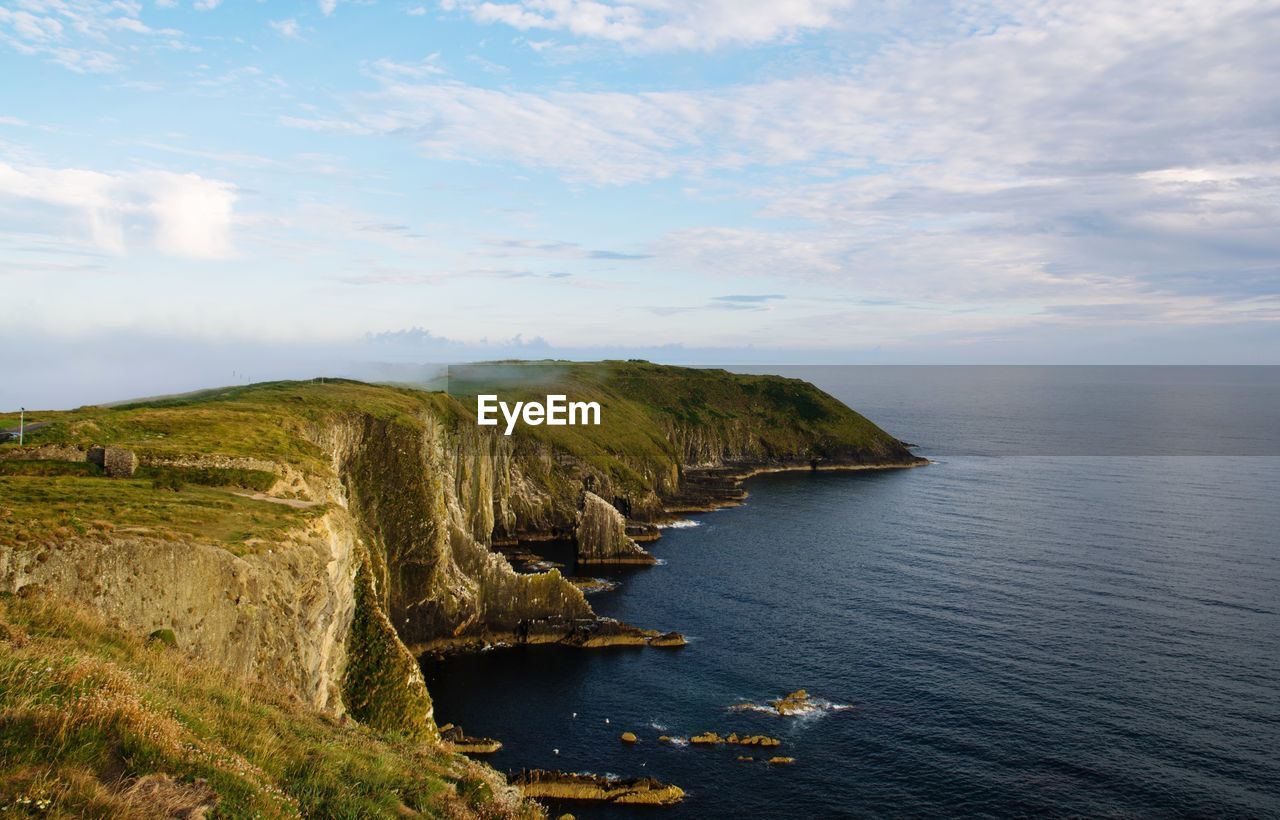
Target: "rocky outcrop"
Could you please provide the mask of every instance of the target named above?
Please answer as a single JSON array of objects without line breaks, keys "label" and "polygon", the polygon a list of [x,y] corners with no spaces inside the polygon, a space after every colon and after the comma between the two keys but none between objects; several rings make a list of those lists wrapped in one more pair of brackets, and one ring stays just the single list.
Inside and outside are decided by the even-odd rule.
[{"label": "rocky outcrop", "polygon": [[787,716],[810,713],[816,709],[817,705],[804,689],[798,689],[780,698],[770,701],[769,705],[780,715]]},{"label": "rocky outcrop", "polygon": [[494,754],[502,749],[503,745],[499,740],[491,738],[479,738],[467,736],[461,727],[449,723],[439,728],[441,739],[449,743],[454,751],[470,755],[481,755]]},{"label": "rocky outcrop", "polygon": [[603,802],[627,805],[670,805],[682,801],[685,793],[680,787],[648,778],[623,779],[590,774],[572,773],[544,770],[525,770],[511,780],[512,784],[520,786],[526,796],[564,800],[577,800]]},{"label": "rocky outcrop", "polygon": [[536,575],[517,574],[503,556],[491,550],[476,534],[491,532],[510,497],[500,490],[511,478],[509,453],[483,435],[460,439],[435,417],[425,416],[413,424],[362,416],[319,432],[318,440],[329,448],[335,472],[341,476],[351,510],[369,544],[379,598],[402,642],[422,650],[456,642],[526,640],[548,633],[559,639],[579,621],[595,621],[595,615],[580,591],[554,571]]},{"label": "rocky outcrop", "polygon": [[713,730],[689,738],[691,744],[704,746],[727,745],[733,745],[767,747],[780,746],[781,740],[764,735],[748,735],[740,736],[736,733],[731,733],[727,736],[722,736]]},{"label": "rocky outcrop", "polygon": [[575,530],[578,561],[589,564],[610,563],[653,564],[657,560],[627,535],[625,518],[615,507],[593,492],[584,491],[582,505]]}]

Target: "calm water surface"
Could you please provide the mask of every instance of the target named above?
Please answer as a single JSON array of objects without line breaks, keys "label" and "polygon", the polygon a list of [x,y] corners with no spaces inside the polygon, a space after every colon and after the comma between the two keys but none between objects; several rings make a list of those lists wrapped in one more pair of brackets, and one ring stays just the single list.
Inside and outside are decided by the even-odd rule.
[{"label": "calm water surface", "polygon": [[[681,629],[692,642],[679,650],[517,648],[452,659],[426,668],[439,719],[507,743],[491,762],[501,770],[531,766],[659,777],[687,788],[686,803],[659,811],[573,805],[576,816],[767,817],[1007,815],[1280,816],[1280,458],[1231,456],[1025,456],[948,455],[946,421],[885,413],[867,413],[904,439],[928,438],[936,465],[886,474],[766,475],[750,481],[748,505],[695,517],[699,526],[672,530],[651,547],[665,565],[606,573],[621,585],[591,598],[597,611],[648,627]],[[735,748],[672,747],[656,742],[658,734],[688,735],[707,730],[767,733],[782,738],[792,768],[738,761]],[[760,703],[800,686],[837,708],[798,719],[728,709],[740,701]],[[953,450],[974,450],[985,421],[969,416],[956,425]],[[889,396],[846,374],[822,385],[862,409],[845,391]],[[642,737],[634,748],[618,743],[624,729]],[[1256,401],[1256,384],[1236,398]],[[1025,444],[1044,437],[1028,426]]]}]

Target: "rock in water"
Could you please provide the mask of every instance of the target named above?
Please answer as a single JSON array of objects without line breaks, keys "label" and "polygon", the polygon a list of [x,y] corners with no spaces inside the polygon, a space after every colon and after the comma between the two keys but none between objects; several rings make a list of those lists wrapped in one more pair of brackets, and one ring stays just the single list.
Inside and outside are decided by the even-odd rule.
[{"label": "rock in water", "polygon": [[500,741],[490,738],[477,738],[467,736],[461,727],[450,724],[446,724],[438,729],[441,739],[451,743],[454,750],[465,754],[492,754],[502,749],[503,745]]},{"label": "rock in water", "polygon": [[656,559],[627,536],[625,518],[609,502],[589,491],[584,491],[582,509],[579,514],[575,534],[577,544],[578,560],[583,563],[625,563],[648,564],[656,563]]},{"label": "rock in water", "polygon": [[626,731],[620,735],[620,740],[625,743],[632,744],[636,743],[638,739],[634,732]]},{"label": "rock in water", "polygon": [[816,706],[805,689],[799,689],[781,698],[769,702],[771,706],[782,716],[801,714],[812,710]]},{"label": "rock in water", "polygon": [[560,772],[545,770],[526,770],[511,780],[514,785],[518,785],[527,796],[566,800],[580,800],[627,804],[650,805],[668,805],[680,802],[684,796],[684,791],[677,786],[663,783],[651,778],[620,779],[590,774]]}]

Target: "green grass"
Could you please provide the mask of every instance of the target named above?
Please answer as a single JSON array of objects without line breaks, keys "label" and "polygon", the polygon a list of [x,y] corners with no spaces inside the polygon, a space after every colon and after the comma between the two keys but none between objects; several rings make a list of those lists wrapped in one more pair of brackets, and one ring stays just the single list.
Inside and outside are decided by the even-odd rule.
[{"label": "green grass", "polygon": [[258,541],[268,544],[282,540],[289,532],[325,510],[323,506],[299,509],[238,496],[225,489],[189,485],[179,492],[155,488],[149,478],[123,480],[77,475],[0,475],[0,546],[37,548],[48,542],[78,537],[106,537],[132,535],[166,539],[180,539],[216,544],[241,555],[256,550]]},{"label": "green grass", "polygon": [[[93,444],[112,444],[132,448],[145,460],[150,456],[165,457],[214,453],[289,462],[304,467],[320,468],[325,455],[305,438],[306,427],[344,414],[365,413],[383,418],[416,418],[429,409],[443,409],[442,396],[404,388],[372,385],[343,380],[328,380],[324,382],[276,382],[205,391],[187,395],[109,407],[87,407],[69,411],[48,411],[28,415],[49,424],[27,436],[27,444],[64,444],[86,447]],[[0,452],[17,446],[15,442],[0,443]]]},{"label": "green grass", "polygon": [[[491,774],[470,761],[395,733],[377,733],[354,722],[329,719],[264,686],[241,686],[215,665],[199,662],[160,641],[121,633],[68,603],[0,595],[0,814],[90,817],[167,816],[176,809],[216,799],[215,816],[378,818],[420,813],[429,816],[511,816],[489,800]],[[528,817],[537,809],[528,803],[513,810]]]},{"label": "green grass", "polygon": [[154,484],[158,481],[167,486],[175,485],[182,487],[189,485],[238,488],[264,492],[272,487],[276,481],[276,474],[267,471],[237,468],[159,466],[147,466],[137,470],[136,477],[140,479],[150,479]]},{"label": "green grass", "polygon": [[549,392],[564,392],[572,400],[599,401],[603,409],[601,426],[518,427],[522,436],[542,441],[582,459],[619,480],[625,486],[643,486],[650,481],[644,477],[682,458],[669,433],[674,428],[696,429],[709,436],[748,442],[759,454],[811,454],[819,456],[849,448],[885,447],[895,440],[870,421],[805,381],[774,376],[731,374],[724,370],[665,366],[634,360],[591,363],[547,362],[499,362],[451,368],[450,392],[472,415],[477,393],[498,393],[504,401],[541,399]]},{"label": "green grass", "polygon": [[0,476],[101,476],[105,475],[103,469],[94,464],[87,462],[73,462],[42,460],[17,460],[13,461],[0,461]]}]

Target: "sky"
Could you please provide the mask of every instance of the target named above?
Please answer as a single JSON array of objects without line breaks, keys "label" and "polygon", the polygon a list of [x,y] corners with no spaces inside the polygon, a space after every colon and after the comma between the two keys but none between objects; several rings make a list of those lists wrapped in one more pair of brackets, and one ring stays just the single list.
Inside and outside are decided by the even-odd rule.
[{"label": "sky", "polygon": [[637,355],[664,361],[715,363],[1278,363],[1280,328],[1280,1],[1101,2],[852,0],[307,0],[303,2],[0,0],[0,348],[5,355],[0,407],[85,393],[85,401],[249,377],[314,374],[346,363],[535,356]]}]

